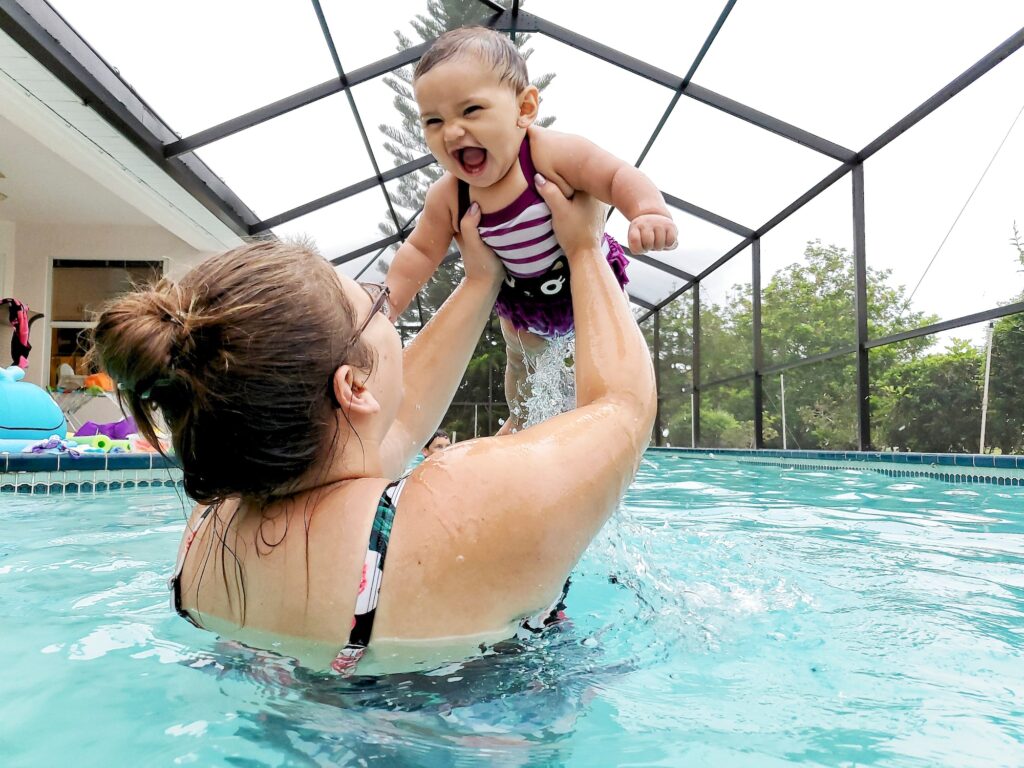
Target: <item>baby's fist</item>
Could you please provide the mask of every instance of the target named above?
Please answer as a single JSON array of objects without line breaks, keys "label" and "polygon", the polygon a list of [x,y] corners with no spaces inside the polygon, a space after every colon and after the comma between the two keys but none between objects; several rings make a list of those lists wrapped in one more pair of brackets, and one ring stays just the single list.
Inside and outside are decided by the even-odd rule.
[{"label": "baby's fist", "polygon": [[667,250],[674,249],[677,244],[677,227],[671,218],[660,214],[644,214],[631,221],[628,232],[628,242],[631,252],[640,254],[654,250]]}]

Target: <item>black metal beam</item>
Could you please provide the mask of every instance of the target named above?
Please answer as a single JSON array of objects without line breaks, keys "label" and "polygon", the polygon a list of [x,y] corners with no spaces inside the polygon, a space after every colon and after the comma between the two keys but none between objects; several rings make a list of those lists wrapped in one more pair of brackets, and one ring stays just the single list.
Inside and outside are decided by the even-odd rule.
[{"label": "black metal beam", "polygon": [[760,372],[763,366],[761,275],[761,263],[760,238],[755,238],[752,243],[751,277],[752,297],[752,334],[754,375],[753,380],[754,428],[754,440],[755,448],[764,448],[763,409],[763,376]]},{"label": "black metal beam", "polygon": [[856,161],[857,155],[854,151],[759,111],[694,83],[689,83],[683,91],[686,96],[775,134],[844,163]]},{"label": "black metal beam", "polygon": [[662,446],[662,401],[661,380],[660,371],[661,367],[660,358],[660,312],[654,312],[653,337],[654,345],[653,356],[653,362],[656,392],[656,409],[654,429],[655,435],[655,446]]},{"label": "black metal beam", "polygon": [[256,222],[251,228],[249,234],[253,235],[261,233],[287,222],[348,198],[365,191],[379,184],[383,184],[432,164],[435,160],[432,155],[426,155],[385,172],[378,177],[367,178],[324,196],[264,220]]},{"label": "black metal beam", "polygon": [[1024,27],[1012,35],[894,125],[871,142],[859,154],[860,161],[866,160],[935,110],[981,77],[1006,58],[1024,46]]},{"label": "black metal beam", "polygon": [[753,229],[738,223],[662,191],[662,194],[669,205],[743,237],[751,237],[755,234]]},{"label": "black metal beam", "polygon": [[690,283],[695,279],[694,275],[666,264],[646,254],[636,254],[627,248],[622,248],[630,259],[643,263],[658,269],[667,274]]},{"label": "black metal beam", "polygon": [[632,294],[629,294],[627,288],[627,293],[629,300],[644,309],[651,311],[655,311],[655,305],[647,301]]},{"label": "black metal beam", "polygon": [[44,0],[0,0],[0,28],[70,90],[240,237],[246,235],[257,217],[218,176],[197,158],[170,160],[164,156],[163,145],[176,137],[174,132]]},{"label": "black metal beam", "polygon": [[677,90],[636,161],[635,166],[639,168],[647,156],[671,115],[682,94],[682,90],[690,81],[709,50],[735,4],[736,0],[728,0],[726,5],[683,79],[679,90]]},{"label": "black metal beam", "polygon": [[923,336],[946,331],[1019,313],[1024,313],[1024,301],[1006,305],[917,328],[868,341],[865,346],[870,349],[894,343],[905,341]]},{"label": "black metal beam", "polygon": [[321,6],[320,0],[311,0],[319,24],[340,81],[346,86],[344,90],[348,103],[366,152],[383,195],[394,226],[399,236],[403,235],[403,230],[389,192],[383,182],[379,165],[351,89],[348,85],[348,80],[327,21]]},{"label": "black metal beam", "polygon": [[338,257],[331,258],[330,263],[335,266],[354,260],[379,248],[382,249],[404,238],[399,234],[393,234],[361,248]]},{"label": "black metal beam", "polygon": [[706,390],[732,383],[736,381],[750,379],[753,374],[749,371],[746,372],[735,374],[708,382],[702,383],[701,388],[702,390]]},{"label": "black metal beam", "polygon": [[868,342],[868,316],[864,180],[864,165],[859,163],[854,166],[852,176],[853,246],[855,286],[856,337],[857,354],[856,371],[858,426],[858,450],[866,451],[871,449],[870,390]]},{"label": "black metal beam", "polygon": [[536,30],[565,44],[674,91],[680,91],[686,96],[821,153],[844,162],[853,162],[856,158],[855,152],[823,138],[702,87],[654,66],[531,14],[521,11],[518,16],[519,21],[529,18]]},{"label": "black metal beam", "polygon": [[728,0],[711,31],[706,39],[683,80],[684,86],[690,82],[705,57],[736,3],[736,0]]},{"label": "black metal beam", "polygon": [[167,144],[164,150],[168,158],[194,150],[313,103],[319,100],[417,61],[428,48],[429,42],[405,50],[349,73],[346,82],[338,78],[329,80],[193,134],[185,138]]},{"label": "black metal beam", "polygon": [[701,334],[700,285],[699,281],[693,284],[692,331],[692,341],[693,345],[691,366],[692,388],[692,442],[694,447],[699,446],[701,441],[700,430],[701,397]]},{"label": "black metal beam", "polygon": [[760,373],[764,376],[778,374],[789,370],[831,360],[846,355],[851,355],[857,351],[857,345],[850,345],[843,347],[834,349],[826,352],[811,356],[764,368]]}]

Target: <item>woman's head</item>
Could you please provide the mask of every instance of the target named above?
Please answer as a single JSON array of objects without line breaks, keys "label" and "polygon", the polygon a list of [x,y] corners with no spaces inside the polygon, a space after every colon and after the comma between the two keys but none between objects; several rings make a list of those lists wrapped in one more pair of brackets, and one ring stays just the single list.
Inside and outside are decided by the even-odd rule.
[{"label": "woman's head", "polygon": [[93,332],[93,360],[118,383],[120,393],[145,436],[155,441],[155,413],[160,410],[170,432],[189,496],[208,503],[231,496],[263,499],[286,491],[325,459],[325,453],[338,439],[338,410],[333,397],[335,373],[344,364],[369,376],[377,354],[368,333],[354,337],[371,300],[354,282],[343,283],[324,259],[304,245],[263,242],[233,249],[204,261],[177,283],[166,280],[115,300],[105,307]]}]

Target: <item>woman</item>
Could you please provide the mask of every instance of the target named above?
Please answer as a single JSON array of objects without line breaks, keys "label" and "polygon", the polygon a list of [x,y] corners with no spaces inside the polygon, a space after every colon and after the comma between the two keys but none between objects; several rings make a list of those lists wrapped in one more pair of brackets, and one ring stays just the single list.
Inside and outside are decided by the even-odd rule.
[{"label": "woman", "polygon": [[462,225],[465,279],[404,353],[387,315],[386,293],[337,275],[327,262],[302,247],[268,243],[246,246],[206,260],[176,285],[165,281],[150,290],[127,295],[106,307],[94,332],[95,360],[115,379],[141,430],[151,440],[156,410],[168,424],[188,494],[199,502],[188,523],[172,585],[175,609],[192,623],[244,643],[295,657],[308,666],[346,672],[368,651],[379,661],[426,655],[424,644],[457,640],[477,645],[545,625],[573,566],[614,509],[632,479],[651,432],[655,398],[650,354],[601,250],[602,206],[584,194],[567,201],[555,185],[538,178],[538,187],[553,213],[556,233],[569,258],[576,325],[577,409],[513,435],[465,441],[425,461],[404,480],[394,482],[444,416],[497,296],[504,270],[476,234],[480,209],[473,205]]}]

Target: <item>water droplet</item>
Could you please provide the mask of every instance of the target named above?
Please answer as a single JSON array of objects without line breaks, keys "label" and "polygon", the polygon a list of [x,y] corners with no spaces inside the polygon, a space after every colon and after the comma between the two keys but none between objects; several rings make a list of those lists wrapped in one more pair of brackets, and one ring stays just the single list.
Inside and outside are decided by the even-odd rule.
[{"label": "water droplet", "polygon": [[463,555],[459,554],[456,558],[456,562],[459,563],[463,563],[465,559]]}]

